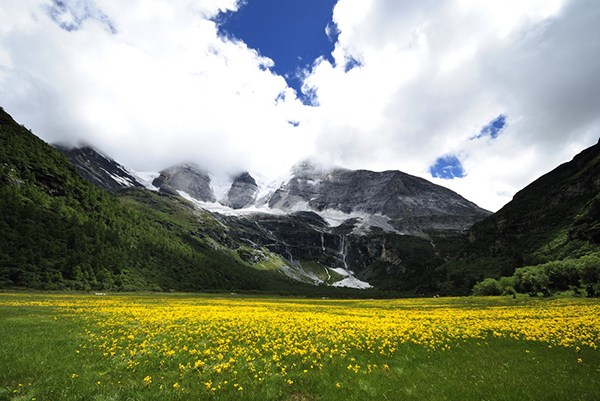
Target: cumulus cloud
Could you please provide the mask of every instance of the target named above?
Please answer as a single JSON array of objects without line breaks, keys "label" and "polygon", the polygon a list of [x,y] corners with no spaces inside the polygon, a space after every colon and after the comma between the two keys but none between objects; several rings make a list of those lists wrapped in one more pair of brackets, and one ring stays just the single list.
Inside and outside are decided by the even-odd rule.
[{"label": "cumulus cloud", "polygon": [[[4,107],[49,142],[88,142],[135,169],[158,169],[183,160],[194,161],[207,168],[219,170],[253,168],[269,171],[293,164],[288,158],[301,158],[312,151],[312,142],[300,128],[287,123],[302,118],[294,109],[301,107],[282,78],[268,70],[272,62],[244,44],[219,37],[215,23],[211,20],[218,12],[236,7],[236,1],[206,1],[200,2],[149,0],[124,2],[111,0],[93,2],[78,0],[54,2],[28,0],[3,7],[1,47],[3,56],[0,73],[1,99]],[[60,14],[73,15],[57,23],[57,3],[61,3]],[[84,18],[87,9],[107,18]],[[106,29],[107,23],[115,29]]]},{"label": "cumulus cloud", "polygon": [[[600,94],[597,73],[600,67],[599,24],[600,5],[593,1],[539,0],[521,1],[395,2],[383,0],[340,0],[335,8],[334,19],[341,32],[334,53],[335,65],[321,59],[304,84],[316,89],[326,127],[317,139],[319,151],[347,166],[377,169],[398,169],[430,179],[455,190],[484,207],[495,210],[511,199],[513,194],[539,176],[565,161],[582,149],[595,143],[600,135]],[[464,167],[464,177],[449,181],[430,176],[441,159]],[[359,60],[361,65],[348,71],[346,64],[349,59]]]},{"label": "cumulus cloud", "polygon": [[[483,207],[494,211],[510,200],[515,192],[596,141],[600,135],[600,45],[600,5],[596,0],[411,1],[379,0],[339,0],[325,34],[336,41],[334,53],[318,58],[303,74],[303,89],[318,107],[305,106],[282,77],[273,72],[273,62],[241,41],[221,37],[214,21],[218,13],[238,10],[238,0],[60,0],[22,0],[0,3],[0,105],[46,141],[85,141],[137,170],[157,170],[182,161],[193,161],[218,173],[248,169],[275,176],[309,155],[349,168],[398,169],[447,186]],[[432,174],[445,168],[448,174]]]}]

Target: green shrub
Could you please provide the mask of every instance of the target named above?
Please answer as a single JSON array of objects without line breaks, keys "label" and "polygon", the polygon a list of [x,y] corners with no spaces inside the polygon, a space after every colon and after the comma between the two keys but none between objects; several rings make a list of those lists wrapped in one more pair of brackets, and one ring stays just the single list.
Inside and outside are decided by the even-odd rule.
[{"label": "green shrub", "polygon": [[596,254],[591,254],[583,257],[578,260],[578,268],[583,284],[592,284],[600,282],[600,257]]},{"label": "green shrub", "polygon": [[515,285],[515,280],[513,276],[509,276],[511,277],[501,277],[498,281],[498,282],[500,286],[503,290],[507,287],[514,287]]},{"label": "green shrub", "polygon": [[505,286],[503,290],[502,295],[512,295],[514,299],[515,297],[516,299],[517,292],[513,286]]},{"label": "green shrub", "polygon": [[485,296],[502,295],[502,289],[498,281],[492,278],[486,278],[481,282],[477,283],[473,288],[473,295],[478,296]]},{"label": "green shrub", "polygon": [[535,296],[539,292],[543,292],[543,290],[548,288],[550,281],[548,276],[545,271],[543,265],[538,265],[536,266],[528,266],[516,269],[514,274],[515,284],[517,291],[529,293],[531,296]]}]

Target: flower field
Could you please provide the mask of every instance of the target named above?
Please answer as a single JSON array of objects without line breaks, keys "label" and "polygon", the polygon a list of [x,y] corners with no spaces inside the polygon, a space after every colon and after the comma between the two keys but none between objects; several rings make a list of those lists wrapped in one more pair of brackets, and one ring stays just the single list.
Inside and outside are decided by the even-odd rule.
[{"label": "flower field", "polygon": [[[478,399],[484,393],[488,399],[556,399],[559,395],[573,399],[600,399],[600,304],[597,300],[579,299],[538,300],[503,298],[462,298],[382,300],[320,300],[202,295],[136,295],[112,296],[0,294],[0,334],[11,336],[10,325],[16,325],[15,335],[29,324],[44,322],[38,330],[63,330],[58,366],[47,380],[38,380],[39,368],[6,368],[12,359],[9,351],[0,352],[0,395],[25,399],[195,399],[288,399],[292,400],[365,399]],[[10,340],[26,348],[27,338]],[[45,361],[41,352],[36,361]]]}]

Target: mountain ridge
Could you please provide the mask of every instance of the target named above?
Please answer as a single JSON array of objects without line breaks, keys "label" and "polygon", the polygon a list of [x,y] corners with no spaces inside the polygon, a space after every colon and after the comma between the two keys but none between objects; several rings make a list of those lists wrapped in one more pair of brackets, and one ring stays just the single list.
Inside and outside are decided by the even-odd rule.
[{"label": "mountain ridge", "polygon": [[[218,199],[217,191],[209,173],[190,163],[175,165],[161,171],[151,184],[159,190],[170,194],[187,196],[199,202],[199,206],[218,212],[224,212],[216,203],[243,213],[257,207],[257,212],[285,212],[310,211],[319,214],[332,224],[341,224],[344,220],[357,219],[362,220],[362,227],[356,233],[375,227],[391,232],[422,236],[427,239],[431,232],[462,231],[491,214],[452,191],[423,179],[395,170],[379,172],[318,166],[310,161],[303,161],[292,167],[290,176],[279,184],[271,184],[271,192],[263,191],[268,185],[262,184],[263,193],[252,175],[248,171],[232,177],[222,199]],[[77,165],[83,164],[82,169],[88,167],[94,160],[84,161],[82,156],[69,159]],[[77,153],[77,149],[70,149],[71,154]]]},{"label": "mountain ridge", "polygon": [[[278,255],[278,269],[289,277],[315,285],[348,286],[368,289],[372,284],[390,286],[391,282],[406,281],[395,286],[404,290],[454,255],[457,245],[472,222],[482,219],[490,214],[452,191],[420,178],[398,171],[375,172],[321,166],[309,160],[295,164],[285,179],[259,184],[248,171],[231,177],[228,182],[217,181],[217,177],[191,163],[182,163],[162,170],[152,182],[152,189],[171,196],[184,197],[220,223],[201,230],[199,234],[236,252],[241,259],[257,266],[265,263],[265,254]],[[81,157],[73,160],[81,164]]]},{"label": "mountain ridge", "polygon": [[[328,291],[335,286],[356,286],[371,295],[383,290],[405,295],[429,294],[456,295],[469,293],[474,284],[486,277],[510,276],[517,268],[556,261],[574,260],[600,254],[600,141],[519,191],[507,205],[492,215],[449,190],[398,171],[377,172],[331,168],[300,163],[277,185],[258,182],[249,172],[233,175],[224,185],[196,166],[182,165],[151,175],[157,186],[102,153],[90,158],[91,147],[76,161],[95,174],[88,175],[107,187],[107,192],[81,178],[80,169],[0,110],[1,155],[0,185],[0,287],[15,285],[41,289],[173,289],[188,290],[245,288],[249,289],[296,288],[301,292]],[[590,269],[587,281],[596,277]],[[293,278],[297,284],[290,284],[285,277]],[[443,208],[437,200],[446,197]],[[562,285],[573,280],[564,278]]]},{"label": "mountain ridge", "polygon": [[295,170],[291,179],[274,193],[269,202],[269,207],[292,211],[299,203],[306,202],[310,210],[319,212],[328,209],[338,210],[346,214],[359,213],[387,216],[390,225],[400,232],[424,236],[428,230],[464,230],[477,221],[491,214],[452,191],[423,179],[395,170],[376,172],[364,170],[333,169],[326,172],[315,173],[313,168]]},{"label": "mountain ridge", "polygon": [[145,187],[147,186],[141,183],[141,179],[134,174],[128,169],[109,157],[103,154],[89,145],[85,145],[80,147],[74,147],[58,144],[52,144],[53,148],[65,155],[70,162],[75,166],[82,177],[90,181],[104,190],[109,190],[119,188],[124,186]]},{"label": "mountain ridge", "polygon": [[234,254],[215,249],[209,241],[194,234],[195,221],[189,204],[178,198],[133,186],[125,188],[147,197],[143,206],[126,198],[119,198],[82,178],[73,164],[63,155],[12,119],[1,107],[0,109],[0,288],[26,288],[39,290],[120,291],[150,290],[157,291],[245,290],[250,291],[311,291],[304,284],[289,280],[277,273],[254,269]]},{"label": "mountain ridge", "polygon": [[537,179],[516,193],[511,201],[493,215],[473,225],[469,230],[469,239],[459,257],[444,267],[445,272],[440,272],[441,279],[464,294],[477,282],[487,277],[494,278],[511,276],[517,268],[539,265],[553,261],[576,260],[588,255],[600,254],[600,142],[575,155],[571,161],[562,164]]}]

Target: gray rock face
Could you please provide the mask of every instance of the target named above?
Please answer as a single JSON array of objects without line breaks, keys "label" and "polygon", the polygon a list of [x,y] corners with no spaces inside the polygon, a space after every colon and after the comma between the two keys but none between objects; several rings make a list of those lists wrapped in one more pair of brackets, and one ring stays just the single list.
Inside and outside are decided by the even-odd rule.
[{"label": "gray rock face", "polygon": [[356,171],[341,169],[323,171],[306,162],[295,169],[293,178],[275,192],[269,202],[269,207],[289,211],[297,210],[301,203],[307,204],[309,209],[320,211],[327,209],[339,210],[345,213],[361,213],[387,216],[395,229],[405,233],[419,234],[431,230],[441,231],[448,230],[465,230],[475,223],[492,214],[452,191],[420,178],[397,171],[374,172],[365,170]]},{"label": "gray rock face", "polygon": [[258,187],[256,182],[252,176],[246,171],[235,178],[227,194],[227,197],[223,203],[226,206],[228,206],[234,209],[239,209],[250,206],[255,202],[258,191]]},{"label": "gray rock face", "polygon": [[[452,191],[422,179],[397,171],[374,172],[365,170],[327,169],[320,168],[308,161],[294,167],[292,178],[263,200],[257,201],[259,188],[254,178],[247,172],[235,177],[224,198],[219,201],[232,209],[243,209],[264,201],[268,202],[268,207],[291,213],[301,211],[318,213],[330,210],[340,211],[349,214],[348,219],[353,219],[357,234],[374,226],[392,232],[428,237],[434,232],[438,235],[453,231],[463,231],[491,214]],[[130,186],[143,187],[142,181],[131,175],[126,168],[111,159],[88,147],[69,149],[55,146],[75,164],[81,175],[103,189],[113,189]],[[178,196],[181,191],[200,201],[215,202],[216,198],[209,175],[194,164],[181,164],[166,169],[151,183],[162,192]]]},{"label": "gray rock face", "polygon": [[[207,237],[237,252],[241,259],[251,264],[260,263],[275,254],[285,261],[282,271],[291,277],[317,284],[323,282],[333,285],[346,280],[340,273],[345,271],[353,277],[384,288],[412,289],[427,281],[431,271],[456,255],[465,238],[465,231],[474,223],[485,218],[490,214],[452,191],[416,177],[397,171],[374,172],[364,170],[324,169],[305,162],[293,170],[292,178],[278,188],[275,183],[265,186],[259,200],[259,185],[249,173],[240,174],[231,182],[212,182],[209,175],[194,164],[183,164],[164,169],[152,184],[162,192],[178,196],[181,191],[200,201],[213,203],[217,200],[213,187],[217,189],[222,204],[233,209],[267,205],[275,211],[214,214],[214,220],[220,223],[200,225],[196,235]],[[62,150],[84,176],[102,188],[111,189],[127,186],[142,187],[143,179],[132,176],[126,168],[90,148]],[[47,182],[51,188],[53,177],[40,177],[36,180]]]},{"label": "gray rock face", "polygon": [[162,192],[174,195],[179,195],[178,191],[183,191],[198,200],[206,202],[215,202],[215,196],[213,191],[210,186],[211,180],[207,173],[199,169],[199,167],[193,164],[183,164],[174,166],[161,171],[159,177],[155,178],[152,184]]},{"label": "gray rock face", "polygon": [[59,145],[52,145],[55,149],[64,154],[71,163],[74,164],[81,176],[104,190],[109,190],[124,187],[144,187],[134,176],[130,174],[126,168],[110,158],[103,155],[89,146],[69,148]]}]

